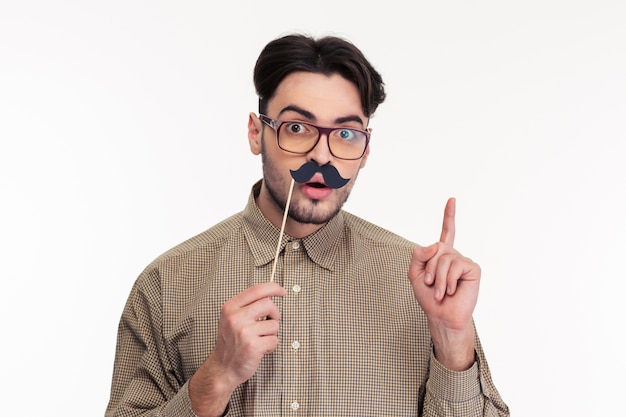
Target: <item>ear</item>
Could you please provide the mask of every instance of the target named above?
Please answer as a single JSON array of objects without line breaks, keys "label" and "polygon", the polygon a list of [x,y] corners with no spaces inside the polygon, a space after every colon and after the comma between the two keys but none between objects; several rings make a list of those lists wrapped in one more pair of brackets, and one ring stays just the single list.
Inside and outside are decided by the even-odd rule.
[{"label": "ear", "polygon": [[248,130],[248,136],[249,144],[251,152],[255,155],[260,155],[262,147],[261,141],[262,141],[263,122],[253,113],[249,113]]}]

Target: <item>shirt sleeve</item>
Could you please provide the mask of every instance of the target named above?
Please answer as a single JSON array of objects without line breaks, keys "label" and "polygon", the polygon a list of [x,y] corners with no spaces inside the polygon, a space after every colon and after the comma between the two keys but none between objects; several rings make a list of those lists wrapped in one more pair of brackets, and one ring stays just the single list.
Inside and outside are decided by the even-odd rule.
[{"label": "shirt sleeve", "polygon": [[187,383],[172,365],[163,341],[162,310],[160,284],[158,272],[147,270],[139,277],[130,294],[119,325],[110,400],[105,415],[106,417],[123,416],[157,416],[196,417],[192,410],[187,388]]},{"label": "shirt sleeve", "polygon": [[430,366],[430,374],[426,386],[423,415],[425,417],[472,416],[506,417],[510,416],[508,408],[501,398],[492,381],[486,360],[479,341],[477,339],[476,352],[476,361],[468,370],[460,372],[450,370],[444,367],[435,357],[431,351]]}]

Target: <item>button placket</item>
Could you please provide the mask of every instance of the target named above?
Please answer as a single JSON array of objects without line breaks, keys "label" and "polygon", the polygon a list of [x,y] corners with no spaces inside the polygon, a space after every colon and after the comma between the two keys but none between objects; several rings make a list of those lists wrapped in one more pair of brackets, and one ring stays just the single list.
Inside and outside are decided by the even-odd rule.
[{"label": "button placket", "polygon": [[307,399],[301,396],[308,372],[306,368],[307,354],[305,347],[306,343],[306,335],[302,335],[302,330],[308,328],[308,317],[305,310],[306,302],[302,285],[302,279],[307,273],[309,260],[300,241],[292,241],[287,244],[284,254],[285,258],[284,269],[284,280],[283,284],[286,288],[291,290],[287,296],[283,298],[283,305],[281,331],[281,341],[283,356],[283,390],[284,405],[291,415],[300,414],[306,414],[306,409],[303,404]]}]

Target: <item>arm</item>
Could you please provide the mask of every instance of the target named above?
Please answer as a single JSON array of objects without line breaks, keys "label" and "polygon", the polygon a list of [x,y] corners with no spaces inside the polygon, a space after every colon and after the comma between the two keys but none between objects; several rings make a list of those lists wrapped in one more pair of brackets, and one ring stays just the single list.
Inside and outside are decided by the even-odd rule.
[{"label": "arm", "polygon": [[424,416],[443,416],[454,415],[481,416],[485,415],[508,416],[508,409],[501,399],[491,380],[487,364],[475,331],[472,315],[477,301],[481,272],[480,267],[470,259],[463,256],[453,248],[455,233],[455,199],[450,199],[446,205],[440,241],[427,247],[418,247],[413,252],[408,276],[417,300],[426,314],[433,345],[433,352],[425,401]]},{"label": "arm", "polygon": [[[189,417],[220,416],[224,414],[233,391],[240,384],[252,376],[264,354],[274,349],[277,339],[279,312],[270,297],[284,295],[285,290],[276,284],[263,284],[249,288],[223,305],[215,348],[189,381],[184,381],[180,370],[170,362],[166,349],[162,328],[163,307],[161,303],[160,280],[157,271],[143,273],[131,292],[120,322],[110,401],[106,413],[107,417],[120,415],[131,416],[174,416]],[[258,317],[267,317],[267,320],[259,321]]]},{"label": "arm", "polygon": [[476,350],[475,363],[466,371],[453,371],[443,366],[432,353],[422,416],[427,417],[461,416],[476,417],[480,416],[499,417],[509,417],[509,409],[500,396],[491,378],[487,362],[479,340],[476,338]]},{"label": "arm", "polygon": [[163,312],[161,303],[160,278],[157,271],[146,270],[139,278],[132,289],[122,314],[118,330],[117,342],[110,399],[105,416],[110,417],[121,415],[143,416],[162,415],[172,415],[193,417],[185,383],[169,361],[162,332],[162,322]]},{"label": "arm", "polygon": [[217,338],[215,348],[189,381],[189,395],[193,409],[198,417],[222,416],[226,409],[231,396],[237,386],[246,381],[255,373],[264,355],[275,350],[278,344],[280,312],[271,299],[272,296],[285,296],[286,290],[275,283],[266,283],[249,288],[225,303],[221,311]]}]

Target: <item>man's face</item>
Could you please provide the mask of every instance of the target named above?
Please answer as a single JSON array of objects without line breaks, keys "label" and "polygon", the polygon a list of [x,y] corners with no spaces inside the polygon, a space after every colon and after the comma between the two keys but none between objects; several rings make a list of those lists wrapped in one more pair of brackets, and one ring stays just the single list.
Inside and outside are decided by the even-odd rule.
[{"label": "man's face", "polygon": [[[284,151],[278,147],[275,130],[264,124],[254,115],[250,115],[249,128],[249,137],[252,153],[262,154],[264,182],[256,203],[268,218],[276,224],[277,216],[282,217],[292,178],[289,170],[296,170],[309,160],[321,165],[331,164],[338,170],[342,177],[351,179],[345,186],[335,189],[325,186],[322,176],[318,173],[308,182],[295,184],[288,215],[298,223],[320,225],[330,220],[340,209],[347,199],[356,179],[358,172],[365,164],[369,151],[369,146],[362,158],[357,160],[345,160],[334,157],[330,152],[326,135],[322,135],[316,146],[306,154],[295,154]],[[297,72],[291,74],[283,80],[276,91],[275,95],[268,103],[267,116],[276,120],[292,120],[306,122],[325,127],[347,127],[366,130],[368,120],[363,113],[359,93],[354,85],[337,74],[330,76],[305,72]]]}]

